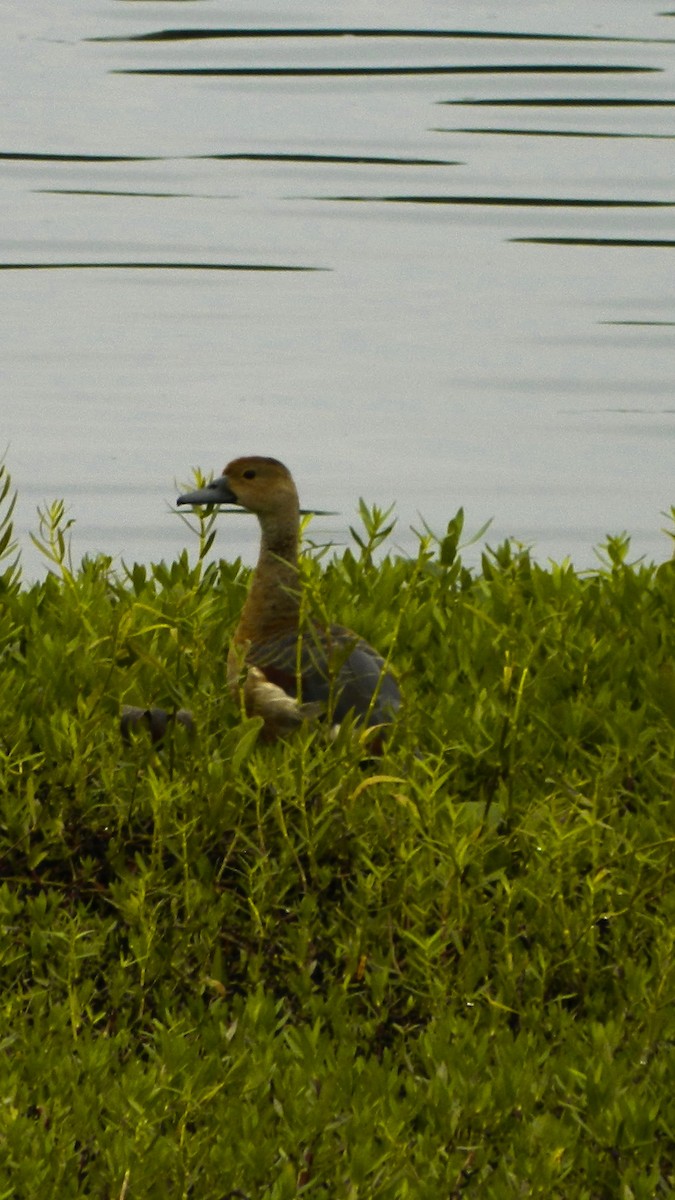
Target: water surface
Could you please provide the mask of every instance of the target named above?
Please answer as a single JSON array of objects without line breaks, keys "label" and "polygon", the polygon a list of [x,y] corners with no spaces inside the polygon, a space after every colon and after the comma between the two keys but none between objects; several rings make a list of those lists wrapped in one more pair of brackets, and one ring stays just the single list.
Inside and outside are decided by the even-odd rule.
[{"label": "water surface", "polygon": [[[359,497],[398,508],[397,546],[410,550],[421,516],[439,532],[461,503],[471,529],[494,517],[488,542],[512,535],[546,555],[588,566],[605,534],[629,530],[636,553],[661,560],[671,553],[661,512],[675,502],[674,296],[675,19],[639,0],[480,3],[345,3],[336,10],[308,2],[267,7],[202,0],[103,0],[85,12],[74,0],[35,0],[29,11],[1,2],[3,138],[0,148],[0,284],[5,392],[1,438],[20,497],[17,523],[28,573],[39,569],[28,539],[38,503],[60,496],[74,519],[74,555],[101,550],[132,561],[171,557],[185,544],[186,531],[171,505],[194,466],[217,471],[236,453],[269,453],[289,463],[306,503],[342,514],[315,524],[313,538],[345,541]],[[217,550],[253,557],[256,533],[251,520],[222,517]]]}]

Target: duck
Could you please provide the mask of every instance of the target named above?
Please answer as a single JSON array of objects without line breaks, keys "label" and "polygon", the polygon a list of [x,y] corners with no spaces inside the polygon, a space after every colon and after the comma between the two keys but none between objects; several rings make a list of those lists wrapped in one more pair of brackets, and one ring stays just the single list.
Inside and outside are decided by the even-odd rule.
[{"label": "duck", "polygon": [[371,753],[382,753],[384,735],[402,705],[398,682],[380,653],[355,632],[337,623],[325,626],[305,617],[299,568],[300,508],[297,488],[289,469],[275,457],[245,456],[233,459],[220,475],[205,486],[178,496],[178,506],[235,505],[257,516],[260,527],[260,549],[249,590],[229,647],[227,663],[227,684],[232,695],[241,699],[248,716],[263,717],[262,735],[266,741],[283,737],[306,721],[324,716],[335,730],[350,713],[356,722],[374,731],[368,742]]}]

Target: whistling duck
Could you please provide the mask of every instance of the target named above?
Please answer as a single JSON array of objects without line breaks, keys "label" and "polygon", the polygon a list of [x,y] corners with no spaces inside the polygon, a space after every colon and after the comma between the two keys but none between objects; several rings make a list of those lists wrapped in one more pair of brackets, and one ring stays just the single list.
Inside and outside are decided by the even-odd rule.
[{"label": "whistling duck", "polygon": [[[260,553],[249,591],[228,653],[227,683],[235,696],[241,687],[247,713],[263,717],[265,737],[274,738],[322,711],[336,725],[351,711],[369,727],[390,723],[401,702],[398,685],[378,652],[353,632],[336,624],[324,629],[311,621],[303,621],[298,562],[300,509],[296,487],[288,468],[272,457],[249,456],[234,459],[220,476],[205,487],[179,496],[178,505],[236,504],[256,515],[261,527]],[[377,736],[373,748],[381,748]]]}]

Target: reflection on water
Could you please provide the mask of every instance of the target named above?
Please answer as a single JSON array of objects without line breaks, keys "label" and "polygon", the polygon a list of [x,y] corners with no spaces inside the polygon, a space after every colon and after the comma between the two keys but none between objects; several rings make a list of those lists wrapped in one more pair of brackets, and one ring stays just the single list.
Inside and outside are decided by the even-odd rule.
[{"label": "reflection on water", "polygon": [[[519,98],[487,98],[466,100],[461,99],[439,102],[445,104],[478,106],[543,107],[549,108],[560,107],[587,108],[591,107],[604,108],[648,108],[671,107],[675,105],[674,99],[609,98],[596,97],[588,98],[550,97],[543,98],[521,97]],[[546,131],[547,135],[558,131]]]},{"label": "reflection on water", "polygon": [[263,77],[395,76],[514,74],[634,74],[658,70],[658,68],[619,65],[615,66],[602,66],[571,64],[504,64],[487,64],[456,66],[452,65],[360,66],[339,67],[333,66],[225,67],[163,67],[119,68],[114,74],[168,76],[247,77]]},{"label": "reflection on water", "polygon": [[667,44],[670,39],[656,38],[612,37],[603,35],[497,31],[472,29],[446,29],[392,27],[388,28],[340,27],[325,28],[315,26],[310,28],[297,28],[293,27],[276,29],[263,27],[167,29],[138,34],[115,35],[91,38],[90,41],[107,42],[181,41],[200,39],[311,39],[360,38],[372,41],[378,39],[398,40],[405,39],[423,40],[428,39],[461,40],[568,42],[597,43],[648,43]]},{"label": "reflection on water", "polygon": [[438,158],[410,158],[356,155],[321,154],[261,153],[240,153],[238,154],[216,154],[199,157],[222,161],[313,163],[356,165],[397,166],[438,166],[459,165],[457,161]]},{"label": "reflection on water", "polygon": [[512,242],[546,245],[558,245],[651,248],[670,248],[675,247],[675,239],[600,237],[554,237],[532,236],[512,238]]},{"label": "reflection on water", "polygon": [[320,198],[346,202],[372,202],[383,203],[472,205],[483,206],[588,208],[670,208],[675,206],[675,201],[647,200],[604,198],[600,199],[567,197],[561,198],[529,196],[443,195],[394,195],[392,196],[337,196]]},{"label": "reflection on water", "polygon": [[660,134],[636,133],[613,131],[587,130],[534,129],[504,128],[457,127],[453,129],[445,129],[439,128],[437,132],[496,135],[500,136],[573,138],[610,138],[671,140],[675,138],[675,134]]},{"label": "reflection on water", "polygon": [[86,262],[81,260],[72,262],[64,262],[0,263],[0,270],[11,271],[62,270],[136,270],[153,271],[157,270],[188,271],[310,271],[322,269],[314,267],[265,264],[196,263],[182,262],[136,262],[116,261]]},{"label": "reflection on water", "polygon": [[36,162],[91,163],[111,163],[160,161],[156,156],[99,155],[91,154],[87,155],[70,153],[66,154],[56,154],[17,152],[0,151],[0,160]]},{"label": "reflection on water", "polygon": [[[291,24],[261,8],[237,28],[221,0],[164,1],[176,27],[156,28],[157,0],[107,0],[94,12],[37,0],[29,17],[7,14],[0,69],[16,103],[5,107],[0,192],[0,286],[3,292],[7,462],[20,492],[19,523],[28,565],[35,504],[60,495],[75,518],[75,553],[99,550],[140,559],[174,554],[187,536],[171,505],[193,466],[216,471],[234,453],[265,452],[289,461],[307,504],[341,511],[313,526],[313,540],[345,541],[358,496],[399,507],[398,546],[408,551],[421,514],[438,532],[461,503],[473,528],[494,515],[491,542],[510,533],[558,559],[569,553],[583,566],[606,533],[630,529],[638,552],[665,558],[661,512],[672,504],[672,391],[674,191],[663,144],[675,139],[672,25],[637,1],[528,7],[532,28],[522,28],[523,5],[505,1],[495,30],[492,5],[475,0],[468,28],[439,29],[437,5],[422,2],[410,27],[408,5],[390,0],[387,28],[376,24],[380,6],[346,2],[340,27],[321,24],[329,14],[301,0]],[[222,519],[221,552],[253,554],[255,523]],[[461,127],[446,118],[462,108]]]}]

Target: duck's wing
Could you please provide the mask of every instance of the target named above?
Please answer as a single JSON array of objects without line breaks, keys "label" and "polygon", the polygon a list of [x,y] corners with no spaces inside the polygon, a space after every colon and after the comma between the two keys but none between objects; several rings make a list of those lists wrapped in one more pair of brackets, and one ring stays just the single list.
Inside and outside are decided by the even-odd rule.
[{"label": "duck's wing", "polygon": [[246,662],[260,669],[268,680],[294,698],[300,692],[302,704],[324,704],[330,720],[340,722],[351,710],[359,717],[366,717],[368,726],[390,722],[398,709],[401,701],[399,688],[392,674],[386,670],[384,660],[377,651],[352,631],[339,626],[333,626],[328,629],[310,628],[300,637],[295,631],[278,635],[260,644],[251,644],[246,655]]},{"label": "duck's wing", "polygon": [[369,644],[348,630],[340,627],[332,627],[330,631],[334,660],[338,666],[334,718],[339,721],[352,709],[358,716],[365,716],[369,726],[391,722],[401,705],[401,695],[396,679],[386,668],[383,657]]}]

